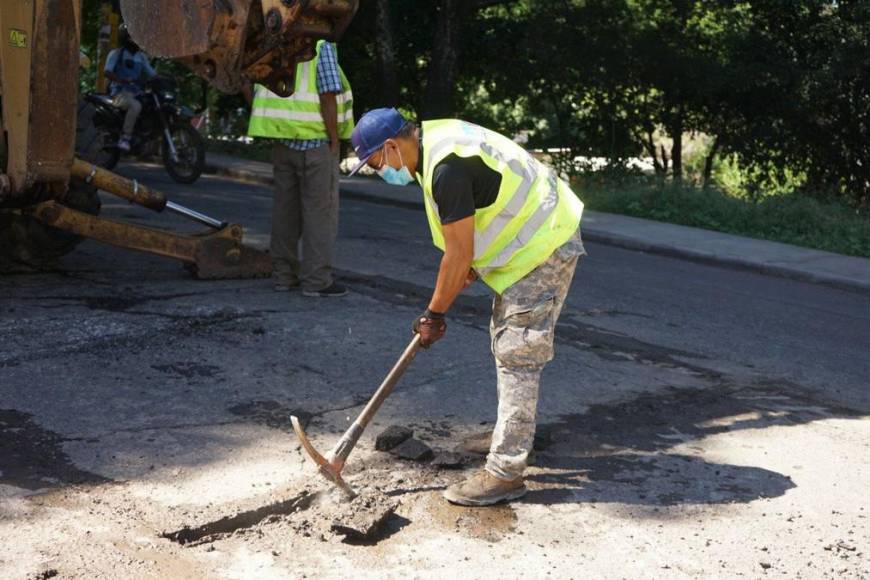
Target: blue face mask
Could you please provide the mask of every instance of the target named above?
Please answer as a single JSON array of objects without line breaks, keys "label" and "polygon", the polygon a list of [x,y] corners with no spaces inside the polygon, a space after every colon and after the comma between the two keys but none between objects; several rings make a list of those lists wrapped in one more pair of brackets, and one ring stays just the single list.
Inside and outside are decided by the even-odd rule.
[{"label": "blue face mask", "polygon": [[385,163],[383,167],[378,170],[378,174],[386,183],[394,185],[404,186],[412,183],[414,179],[407,167],[404,164],[400,151],[399,150],[400,163],[402,164],[402,168],[398,170]]}]

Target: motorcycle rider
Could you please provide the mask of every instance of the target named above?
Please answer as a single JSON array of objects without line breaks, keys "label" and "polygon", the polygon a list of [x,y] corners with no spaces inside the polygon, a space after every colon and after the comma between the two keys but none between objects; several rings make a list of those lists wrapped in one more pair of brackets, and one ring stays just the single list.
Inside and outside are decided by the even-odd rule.
[{"label": "motorcycle rider", "polygon": [[131,38],[125,24],[120,26],[119,33],[120,47],[111,51],[107,58],[104,71],[110,82],[109,87],[109,93],[113,98],[114,105],[126,111],[122,132],[117,145],[119,149],[126,152],[130,150],[130,141],[136,121],[143,107],[137,97],[143,90],[141,83],[143,75],[148,79],[155,78],[157,74],[150,64],[147,56]]}]

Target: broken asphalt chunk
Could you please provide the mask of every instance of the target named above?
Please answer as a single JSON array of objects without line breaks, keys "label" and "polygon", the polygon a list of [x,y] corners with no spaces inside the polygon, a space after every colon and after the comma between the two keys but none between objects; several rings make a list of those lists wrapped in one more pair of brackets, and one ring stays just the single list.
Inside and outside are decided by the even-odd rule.
[{"label": "broken asphalt chunk", "polygon": [[358,496],[344,507],[333,519],[331,526],[331,530],[336,533],[352,539],[367,539],[375,535],[387,520],[394,512],[398,506],[398,502],[379,491],[369,491]]},{"label": "broken asphalt chunk", "polygon": [[433,452],[431,448],[420,440],[413,438],[407,439],[397,446],[390,450],[390,453],[402,459],[414,461],[425,461],[433,458]]},{"label": "broken asphalt chunk", "polygon": [[389,451],[401,444],[413,436],[413,431],[407,427],[396,425],[391,425],[378,435],[376,439],[375,446],[376,450],[383,451]]},{"label": "broken asphalt chunk", "polygon": [[431,464],[434,467],[441,469],[459,469],[465,466],[471,459],[469,456],[453,452],[440,452],[435,457]]}]

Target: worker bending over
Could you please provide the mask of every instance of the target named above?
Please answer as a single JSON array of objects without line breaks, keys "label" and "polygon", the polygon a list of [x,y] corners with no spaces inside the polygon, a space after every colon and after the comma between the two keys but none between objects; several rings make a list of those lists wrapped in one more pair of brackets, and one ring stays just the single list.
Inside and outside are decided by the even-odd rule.
[{"label": "worker bending over", "polygon": [[423,122],[421,128],[403,118],[395,109],[375,109],[362,117],[350,138],[360,160],[352,174],[366,163],[390,184],[407,185],[417,179],[423,188],[425,207],[434,244],[444,252],[435,288],[427,309],[413,321],[413,330],[421,335],[421,346],[428,347],[445,335],[445,315],[461,291],[479,278],[495,292],[490,328],[498,382],[498,416],[485,469],[444,491],[445,499],[463,505],[488,505],[521,497],[527,491],[523,478],[534,437],[540,375],[546,363],[553,359],[554,330],[580,257],[585,254],[579,230],[583,204],[563,180],[509,138],[471,123],[449,119]]}]

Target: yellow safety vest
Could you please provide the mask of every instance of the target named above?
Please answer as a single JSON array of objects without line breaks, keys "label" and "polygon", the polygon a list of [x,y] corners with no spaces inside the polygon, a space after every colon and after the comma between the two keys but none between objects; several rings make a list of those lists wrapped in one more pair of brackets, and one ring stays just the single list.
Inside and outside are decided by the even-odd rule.
[{"label": "yellow safety vest", "polygon": [[568,241],[578,228],[584,205],[570,188],[554,171],[538,161],[516,143],[497,133],[476,125],[458,120],[423,121],[423,149],[422,174],[416,175],[423,188],[426,211],[434,244],[444,251],[445,245],[438,208],[432,193],[433,169],[451,153],[461,157],[480,157],[487,166],[501,175],[501,185],[495,202],[485,208],[476,209],[474,217],[475,232],[473,267],[485,283],[500,294],[547,260],[556,249]]},{"label": "yellow safety vest", "polygon": [[[289,97],[280,97],[261,85],[255,85],[255,89],[248,131],[249,136],[265,137],[285,139],[329,139],[326,126],[321,115],[320,96],[317,89],[316,72],[322,46],[325,41],[319,41],[316,46],[316,55],[314,59],[297,64],[295,78],[294,93]],[[349,139],[354,128],[353,99],[350,85],[343,71],[338,67],[343,91],[337,97],[338,127],[339,139]]]}]

